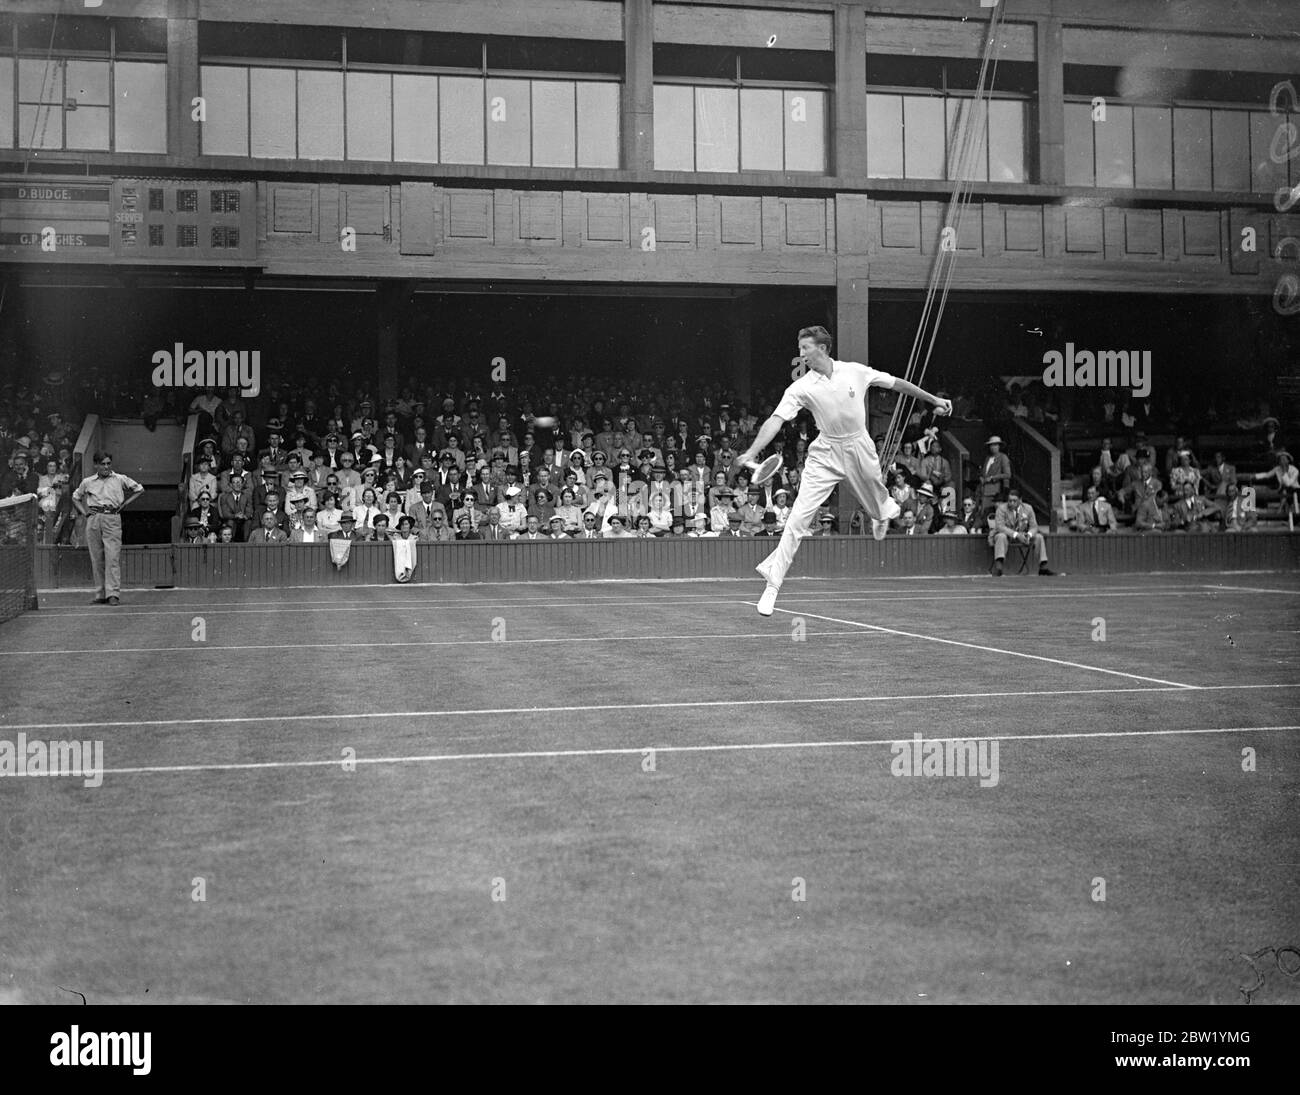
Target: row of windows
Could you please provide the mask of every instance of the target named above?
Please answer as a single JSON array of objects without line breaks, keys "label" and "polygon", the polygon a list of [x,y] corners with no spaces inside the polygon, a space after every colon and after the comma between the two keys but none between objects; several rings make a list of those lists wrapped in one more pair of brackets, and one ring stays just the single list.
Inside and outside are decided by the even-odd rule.
[{"label": "row of windows", "polygon": [[732,172],[754,170],[826,173],[826,92],[769,88],[741,88],[656,84],[654,89],[655,169],[660,170]]},{"label": "row of windows", "polygon": [[541,80],[229,66],[202,66],[201,75],[207,115],[201,136],[204,154],[266,158],[341,159],[429,163],[614,168],[619,166],[619,84],[605,81]]},{"label": "row of windows", "polygon": [[[1269,151],[1273,149],[1283,158],[1291,146],[1280,137],[1276,149],[1272,144],[1284,120],[1265,111],[1190,107],[1106,106],[1103,118],[1090,102],[1066,103],[1065,131],[1066,183],[1071,186],[1265,192],[1300,182],[1300,160],[1293,160],[1289,182],[1287,162],[1275,163]],[[1300,126],[1300,115],[1290,115],[1290,124]]]},{"label": "row of windows", "polygon": [[[202,90],[207,105],[201,145],[205,155],[591,168],[619,167],[620,84],[615,82],[203,65]],[[1065,103],[1066,185],[1269,193],[1300,181],[1300,158],[1277,164],[1270,155],[1281,120],[1265,111],[1227,108],[1107,105],[1104,119],[1094,120],[1091,102]],[[146,61],[15,58],[0,56],[0,148],[161,153],[166,151],[166,65]],[[770,171],[820,173],[828,171],[828,94],[816,89],[736,87],[660,83],[654,89],[656,169],[711,172]],[[956,134],[973,101],[969,97],[870,92],[867,96],[867,175],[876,178],[951,179],[957,175]],[[972,174],[979,181],[1027,182],[1028,103],[1021,99],[990,99]]]},{"label": "row of windows", "polygon": [[0,148],[25,148],[87,151],[166,152],[166,64],[154,62],[78,60],[14,58],[0,56]]},{"label": "row of windows", "polygon": [[[867,98],[867,174],[874,178],[951,179],[958,176],[962,151],[959,138],[966,117],[976,106],[971,97],[868,93]],[[990,99],[985,110],[979,109],[980,130],[974,147],[966,152],[971,159],[966,173],[978,181],[1026,182],[1026,102],[1015,99]]]}]

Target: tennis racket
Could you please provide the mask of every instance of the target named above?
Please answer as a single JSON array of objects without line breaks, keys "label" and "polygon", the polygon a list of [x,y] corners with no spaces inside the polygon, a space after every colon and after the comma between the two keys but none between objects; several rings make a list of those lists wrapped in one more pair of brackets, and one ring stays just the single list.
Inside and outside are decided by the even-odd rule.
[{"label": "tennis racket", "polygon": [[760,486],[769,481],[782,466],[781,455],[773,454],[760,463],[755,461],[746,462],[746,466],[752,470],[753,474],[751,483],[756,486]]}]

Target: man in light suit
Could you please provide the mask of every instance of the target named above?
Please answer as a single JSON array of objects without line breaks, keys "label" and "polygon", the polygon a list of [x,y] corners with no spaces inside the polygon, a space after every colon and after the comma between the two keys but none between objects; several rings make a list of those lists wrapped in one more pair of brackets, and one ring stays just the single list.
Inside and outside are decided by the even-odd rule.
[{"label": "man in light suit", "polygon": [[1038,575],[1051,577],[1055,573],[1048,568],[1046,542],[1038,528],[1033,508],[1022,502],[1018,489],[1012,488],[1008,493],[1007,501],[997,505],[993,528],[989,535],[989,542],[994,548],[994,576],[1002,576],[1004,568],[1003,564],[1010,542],[1034,546],[1039,558]]},{"label": "man in light suit", "polygon": [[1074,531],[1085,533],[1108,533],[1117,531],[1115,515],[1108,501],[1100,495],[1098,488],[1094,485],[1088,485],[1086,498],[1075,511],[1072,518],[1071,526]]}]

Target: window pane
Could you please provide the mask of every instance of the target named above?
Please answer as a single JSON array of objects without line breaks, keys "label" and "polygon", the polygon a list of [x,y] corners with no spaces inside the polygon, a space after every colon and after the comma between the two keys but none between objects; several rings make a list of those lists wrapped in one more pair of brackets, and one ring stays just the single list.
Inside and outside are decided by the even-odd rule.
[{"label": "window pane", "polygon": [[1250,188],[1249,117],[1246,111],[1213,110],[1212,117],[1214,190],[1246,191]]},{"label": "window pane", "polygon": [[695,88],[696,122],[696,153],[697,171],[737,172],[739,167],[738,116],[738,88]]},{"label": "window pane", "polygon": [[1094,125],[1099,124],[1092,121],[1090,104],[1066,102],[1065,107],[1065,185],[1091,187],[1095,185],[1094,166]]},{"label": "window pane", "polygon": [[994,99],[988,103],[989,180],[997,182],[1022,182],[1026,181],[1025,158],[1025,105],[1023,101]]},{"label": "window pane", "polygon": [[484,98],[483,79],[470,77],[441,77],[440,84],[441,161],[445,163],[465,163],[482,164],[484,160]]},{"label": "window pane", "polygon": [[[986,133],[987,117],[982,110],[978,110],[972,98],[953,97],[946,100],[947,142],[948,157],[947,178],[954,179],[961,173],[974,180],[987,181],[987,148]],[[978,132],[964,138],[963,127],[971,123],[966,122],[968,116],[985,122]],[[972,146],[965,150],[965,163],[963,163],[963,139],[970,140]]]},{"label": "window pane", "polygon": [[13,59],[6,57],[0,57],[0,148],[14,148],[14,121],[15,117],[13,93]]},{"label": "window pane", "polygon": [[745,170],[760,170],[781,171],[784,167],[783,141],[784,129],[784,95],[780,89],[742,89],[740,95],[741,123],[741,167]]},{"label": "window pane", "polygon": [[[1280,118],[1265,112],[1252,112],[1250,117],[1251,129],[1252,191],[1271,194],[1277,189],[1287,185],[1287,162],[1274,163],[1270,155],[1270,147],[1279,128],[1285,125],[1285,118]],[[1279,156],[1285,156],[1288,147],[1285,134],[1277,142]]]},{"label": "window pane", "polygon": [[24,58],[19,60],[19,101],[31,103],[61,103],[63,98],[63,88],[64,62],[54,61],[47,65],[43,60]]},{"label": "window pane", "polygon": [[162,153],[166,151],[166,65],[162,63],[117,62],[115,69],[115,150],[122,152],[153,152]]},{"label": "window pane", "polygon": [[91,150],[108,150],[110,146],[109,137],[109,107],[83,106],[78,105],[78,109],[65,111],[66,139],[66,147],[70,149]]},{"label": "window pane", "polygon": [[105,106],[109,105],[109,62],[71,60],[67,63],[66,74],[65,97],[77,99],[79,104]]},{"label": "window pane", "polygon": [[396,161],[438,163],[439,102],[437,77],[393,74],[393,133],[394,157]]},{"label": "window pane", "polygon": [[578,82],[577,87],[577,147],[578,167],[593,167],[616,168],[620,165],[619,137],[620,129],[620,85],[616,83]]},{"label": "window pane", "polygon": [[656,84],[654,90],[654,137],[656,170],[694,171],[694,166],[694,89],[688,86]]},{"label": "window pane", "polygon": [[533,162],[536,166],[571,167],[575,165],[576,143],[576,108],[574,83],[566,81],[535,81],[532,88]]},{"label": "window pane", "polygon": [[47,105],[19,105],[19,136],[20,148],[54,149],[63,147],[63,113],[57,106]]},{"label": "window pane", "polygon": [[201,71],[201,90],[206,103],[205,121],[201,125],[202,154],[248,156],[248,70],[242,67],[202,66]]},{"label": "window pane", "polygon": [[784,113],[786,170],[826,173],[826,129],[825,108],[827,96],[823,91],[784,91]]},{"label": "window pane", "polygon": [[870,177],[887,178],[903,178],[903,149],[902,96],[868,93],[867,98],[867,172]]},{"label": "window pane", "polygon": [[531,158],[531,119],[530,80],[487,79],[487,146],[489,163],[508,165],[529,165]]},{"label": "window pane", "polygon": [[1106,120],[1097,122],[1095,127],[1097,182],[1098,187],[1132,187],[1134,183],[1133,152],[1133,111],[1132,107],[1107,104]]},{"label": "window pane", "polygon": [[1172,189],[1171,111],[1167,108],[1145,107],[1134,107],[1133,114],[1135,157],[1135,186],[1158,189]]},{"label": "window pane", "polygon": [[306,159],[344,159],[343,125],[343,73],[338,72],[302,70],[297,73],[298,89],[298,157]]},{"label": "window pane", "polygon": [[1207,109],[1175,108],[1173,112],[1174,140],[1174,185],[1177,190],[1210,190],[1212,186],[1211,165],[1211,112]]},{"label": "window pane", "polygon": [[944,177],[945,112],[943,99],[935,97],[904,96],[904,165],[907,178],[928,178],[939,179]]},{"label": "window pane", "polygon": [[348,72],[347,77],[346,118],[347,158],[355,160],[376,160],[387,161],[392,159],[392,76],[382,73]]},{"label": "window pane", "polygon": [[252,157],[277,157],[294,158],[296,154],[295,120],[296,110],[296,86],[295,71],[287,69],[250,68],[251,120],[250,146]]}]

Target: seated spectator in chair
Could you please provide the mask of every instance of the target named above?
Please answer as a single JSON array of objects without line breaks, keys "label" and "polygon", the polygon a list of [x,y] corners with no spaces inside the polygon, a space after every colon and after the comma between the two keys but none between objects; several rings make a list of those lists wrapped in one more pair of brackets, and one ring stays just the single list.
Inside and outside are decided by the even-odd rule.
[{"label": "seated spectator in chair", "polygon": [[329,535],[317,525],[317,511],[308,507],[303,511],[300,525],[293,528],[290,533],[289,539],[291,543],[323,543]]},{"label": "seated spectator in chair", "polygon": [[236,453],[231,459],[229,468],[221,472],[218,478],[218,487],[217,498],[223,492],[229,490],[231,481],[236,475],[241,477],[246,487],[251,490],[254,482],[254,477],[244,457]]},{"label": "seated spectator in chair", "polygon": [[479,528],[480,537],[485,541],[502,541],[511,539],[511,533],[501,522],[501,510],[497,507],[492,507],[486,511],[486,520]]},{"label": "seated spectator in chair", "polygon": [[200,493],[206,491],[212,499],[218,496],[219,486],[216,476],[212,474],[212,462],[207,456],[201,456],[198,461],[198,470],[192,473],[189,480],[188,489],[189,506],[194,506],[198,501]]},{"label": "seated spectator in chair", "polygon": [[942,526],[935,535],[965,535],[969,532],[960,521],[959,516],[954,512],[948,512],[942,513]]},{"label": "seated spectator in chair", "polygon": [[1090,471],[1089,478],[1084,484],[1085,495],[1088,490],[1092,488],[1096,489],[1100,497],[1110,501],[1110,486],[1101,465],[1096,465]]},{"label": "seated spectator in chair", "polygon": [[308,475],[304,470],[299,469],[290,473],[290,484],[284,495],[285,509],[291,513],[294,506],[300,502],[305,503],[306,507],[314,510],[318,508],[318,501],[315,491],[307,485]]},{"label": "seated spectator in chair", "polygon": [[373,522],[382,512],[378,505],[375,488],[366,486],[361,491],[359,504],[353,507],[352,512],[357,521],[357,528],[364,532],[369,532],[373,527]]},{"label": "seated spectator in chair", "polygon": [[826,512],[821,512],[817,518],[817,526],[815,530],[809,533],[810,536],[828,536],[835,535],[835,519],[832,513]]},{"label": "seated spectator in chair", "polygon": [[1213,497],[1221,503],[1228,497],[1228,486],[1237,484],[1237,474],[1235,466],[1227,462],[1225,455],[1222,451],[1216,451],[1211,465],[1206,470],[1204,478]]},{"label": "seated spectator in chair", "polygon": [[391,534],[391,538],[405,540],[418,538],[413,519],[410,515],[403,513],[398,520],[395,531]]},{"label": "seated spectator in chair", "polygon": [[223,523],[219,529],[217,541],[222,544],[229,544],[237,542],[234,526],[230,523]]},{"label": "seated spectator in chair", "polygon": [[1098,485],[1102,493],[1108,493],[1113,487],[1120,473],[1117,470],[1116,458],[1112,451],[1112,443],[1110,438],[1104,438],[1101,443],[1098,465],[1102,473],[1103,483]]},{"label": "seated spectator in chair", "polygon": [[1169,516],[1166,492],[1162,489],[1155,494],[1143,497],[1137,507],[1134,524],[1135,529],[1140,532],[1165,532],[1169,527]]},{"label": "seated spectator in chair", "polygon": [[653,534],[657,536],[668,535],[671,531],[674,514],[672,509],[670,493],[666,484],[662,490],[653,491],[649,500],[649,508],[644,515],[649,519]]},{"label": "seated spectator in chair", "polygon": [[1135,511],[1140,507],[1143,500],[1156,496],[1164,491],[1164,485],[1160,479],[1155,473],[1153,465],[1149,462],[1143,461],[1137,467],[1135,475],[1131,478],[1127,491],[1127,499],[1129,507]]},{"label": "seated spectator in chair", "polygon": [[253,511],[252,492],[245,486],[243,475],[232,475],[230,479],[230,485],[217,496],[217,516],[235,529],[235,540],[243,541],[248,526],[248,521],[252,520]]},{"label": "seated spectator in chair", "polygon": [[399,518],[404,515],[402,494],[398,491],[389,491],[385,497],[385,507],[384,512],[388,519],[390,529],[395,531]]},{"label": "seated spectator in chair", "polygon": [[[935,531],[939,523],[939,510],[935,492],[932,485],[927,481],[921,483],[917,490],[915,507],[913,511],[915,515],[915,524],[924,534],[930,534]],[[900,526],[902,514],[900,514]]]},{"label": "seated spectator in chair", "polygon": [[959,517],[959,522],[968,534],[983,536],[987,530],[987,523],[984,516],[979,510],[977,500],[973,497],[965,497],[962,502],[962,511]]},{"label": "seated spectator in chair", "polygon": [[327,536],[340,530],[343,512],[338,506],[335,494],[327,490],[320,495],[319,508],[316,513],[316,525]]},{"label": "seated spectator in chair", "polygon": [[250,533],[247,542],[251,544],[282,544],[288,542],[288,536],[278,523],[274,512],[268,509],[261,512],[259,526]]},{"label": "seated spectator in chair", "polygon": [[1186,452],[1192,466],[1196,466],[1196,462],[1188,441],[1186,437],[1180,435],[1175,438],[1175,443],[1166,450],[1164,468],[1172,489],[1176,491],[1181,495],[1181,484],[1175,484],[1173,473],[1174,469],[1180,466],[1182,454]]},{"label": "seated spectator in chair", "polygon": [[573,535],[573,539],[594,539],[603,538],[599,525],[599,517],[593,512],[588,511],[581,514],[581,530]]},{"label": "seated spectator in chair", "polygon": [[935,491],[937,496],[941,496],[945,488],[952,486],[952,475],[951,466],[938,447],[934,445],[920,461],[918,472],[919,478],[930,482]]},{"label": "seated spectator in chair", "polygon": [[766,507],[761,500],[762,496],[762,487],[750,485],[746,488],[745,500],[738,509],[741,516],[741,529],[744,536],[759,536],[764,530],[763,518],[766,511]]},{"label": "seated spectator in chair", "polygon": [[711,530],[709,526],[709,518],[702,512],[696,514],[689,529],[686,534],[688,538],[712,538],[717,536],[717,533]]},{"label": "seated spectator in chair", "polygon": [[1169,520],[1170,531],[1203,532],[1218,529],[1218,514],[1203,497],[1197,494],[1193,483],[1183,480],[1179,498],[1171,508]]},{"label": "seated spectator in chair", "polygon": [[517,532],[512,535],[511,540],[528,540],[533,541],[549,539],[546,533],[542,532],[540,518],[535,514],[528,514],[523,531]]},{"label": "seated spectator in chair", "polygon": [[580,532],[582,527],[582,509],[577,503],[575,492],[571,487],[565,487],[561,494],[560,505],[555,508],[554,515],[562,518],[564,531],[571,536]]},{"label": "seated spectator in chair", "polygon": [[39,529],[40,543],[50,545],[64,543],[71,534],[74,522],[69,483],[69,476],[65,473],[56,471],[49,479],[48,484],[38,488]]},{"label": "seated spectator in chair", "polygon": [[372,542],[388,542],[391,538],[390,529],[387,515],[381,512],[374,518],[367,539]]},{"label": "seated spectator in chair", "polygon": [[662,535],[655,532],[654,526],[650,522],[650,515],[647,513],[643,513],[636,520],[636,527],[633,535],[643,540],[653,540],[656,535]]},{"label": "seated spectator in chair", "polygon": [[1013,487],[1008,493],[1007,501],[997,505],[993,528],[987,537],[994,550],[994,576],[1002,576],[1004,569],[1003,564],[1010,544],[1019,544],[1034,548],[1038,557],[1038,575],[1043,576],[1053,576],[1054,572],[1049,569],[1045,539],[1038,529],[1036,518],[1032,508],[1022,502],[1019,490]]},{"label": "seated spectator in chair", "polygon": [[340,527],[338,532],[329,534],[328,539],[347,539],[358,542],[366,540],[367,536],[364,531],[357,529],[355,517],[349,511],[343,511],[339,517]]},{"label": "seated spectator in chair", "polygon": [[790,516],[792,508],[789,503],[790,493],[786,488],[781,488],[772,493],[772,500],[769,510],[773,515],[774,519],[771,530],[773,535],[781,535]]},{"label": "seated spectator in chair", "polygon": [[915,489],[906,481],[905,473],[900,468],[890,473],[888,483],[889,493],[900,506],[900,516],[893,521],[893,527],[900,527],[901,512],[917,509],[917,497]]},{"label": "seated spectator in chair", "polygon": [[496,507],[500,517],[501,525],[511,537],[525,529],[528,512],[521,499],[522,490],[518,485],[507,487],[505,493],[507,499]]},{"label": "seated spectator in chair", "polygon": [[217,508],[214,504],[211,493],[205,489],[199,494],[197,504],[189,509],[189,517],[198,520],[206,533],[211,533],[215,542],[215,535],[221,523],[221,518]]},{"label": "seated spectator in chair", "polygon": [[915,442],[908,440],[901,443],[900,450],[896,455],[894,463],[903,472],[909,482],[921,478],[921,458],[917,456]]},{"label": "seated spectator in chair", "polygon": [[1224,532],[1247,532],[1257,530],[1258,516],[1253,488],[1248,486],[1240,489],[1235,481],[1228,486],[1224,501]]},{"label": "seated spectator in chair", "polygon": [[548,488],[537,488],[532,495],[531,503],[528,510],[529,514],[538,517],[541,529],[545,530],[549,529],[550,518],[555,515],[555,508],[553,496]]},{"label": "seated spectator in chair", "polygon": [[1093,483],[1088,486],[1085,500],[1076,508],[1071,520],[1072,531],[1084,533],[1109,533],[1117,531],[1117,524],[1114,512],[1106,498],[1101,494],[1097,485]]},{"label": "seated spectator in chair", "polygon": [[896,530],[892,530],[895,534],[903,536],[921,536],[928,535],[928,526],[919,521],[917,511],[905,510],[898,519],[898,526]]},{"label": "seated spectator in chair", "polygon": [[744,530],[742,515],[739,510],[731,510],[727,516],[727,525],[726,529],[719,531],[717,535],[721,538],[735,537],[739,538],[749,536]]},{"label": "seated spectator in chair", "polygon": [[716,534],[721,534],[727,531],[729,527],[729,516],[734,511],[734,492],[729,488],[724,487],[721,491],[711,490],[710,494],[716,501],[710,508],[709,520],[711,530]]},{"label": "seated spectator in chair", "polygon": [[432,517],[435,512],[441,512],[446,517],[446,509],[442,502],[437,501],[434,496],[434,485],[430,480],[426,479],[421,481],[418,491],[418,500],[407,510],[414,519],[417,532],[422,531],[432,523]]},{"label": "seated spectator in chair", "polygon": [[453,541],[456,537],[445,512],[441,509],[435,509],[432,514],[427,525],[419,528],[418,539],[422,542],[432,543]]},{"label": "seated spectator in chair", "polygon": [[1185,448],[1178,451],[1177,462],[1169,473],[1170,489],[1179,496],[1183,495],[1183,488],[1185,484],[1191,484],[1195,493],[1199,490],[1201,475],[1199,469],[1192,464],[1192,452]]},{"label": "seated spectator in chair", "polygon": [[197,517],[190,516],[184,521],[182,540],[182,544],[199,544],[216,543],[217,535],[204,527]]},{"label": "seated spectator in chair", "polygon": [[1009,459],[1001,450],[1002,439],[994,434],[985,444],[989,451],[983,463],[979,478],[980,507],[983,512],[992,509],[1010,485],[1012,478],[1012,467]]},{"label": "seated spectator in chair", "polygon": [[1274,467],[1268,471],[1253,475],[1254,481],[1263,481],[1271,478],[1275,479],[1282,499],[1283,512],[1290,518],[1300,511],[1297,507],[1297,500],[1300,495],[1300,471],[1292,462],[1291,454],[1284,449],[1280,449],[1273,454],[1273,458],[1276,462]]},{"label": "seated spectator in chair", "polygon": [[474,528],[472,522],[469,516],[463,513],[456,521],[457,528],[455,539],[459,541],[480,541],[484,538]]},{"label": "seated spectator in chair", "polygon": [[621,514],[611,513],[606,520],[606,527],[603,538],[629,538],[633,535],[626,527],[626,520]]}]

